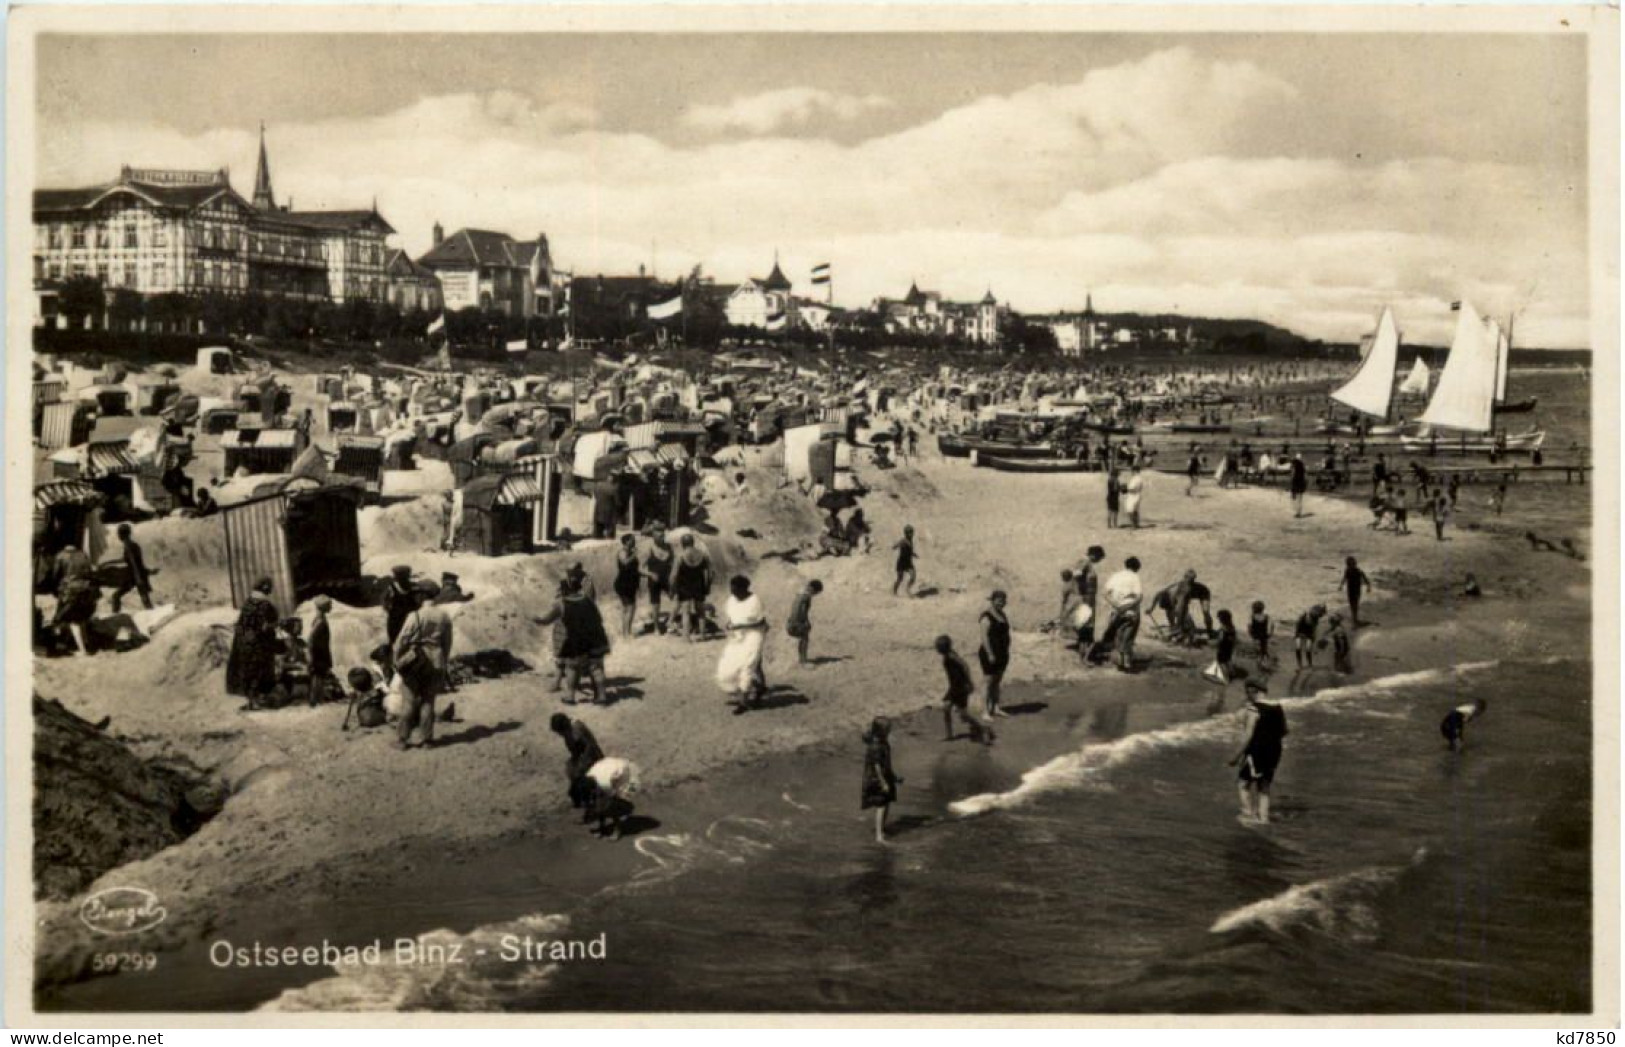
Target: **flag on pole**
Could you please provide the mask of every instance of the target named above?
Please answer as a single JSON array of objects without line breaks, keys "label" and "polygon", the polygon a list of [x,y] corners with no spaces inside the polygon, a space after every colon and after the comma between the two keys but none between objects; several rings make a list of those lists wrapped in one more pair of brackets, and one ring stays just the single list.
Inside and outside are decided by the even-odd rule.
[{"label": "flag on pole", "polygon": [[443,311],[428,325],[427,332],[427,336],[431,337],[437,333],[444,331],[445,327],[445,319]]},{"label": "flag on pole", "polygon": [[679,294],[668,301],[650,305],[647,311],[648,317],[653,320],[669,319],[682,313],[683,309],[683,295]]},{"label": "flag on pole", "polygon": [[822,263],[812,268],[811,276],[811,282],[815,285],[827,284],[831,282],[831,267],[829,263]]},{"label": "flag on pole", "polygon": [[766,317],[766,329],[770,331],[782,330],[786,327],[787,319],[786,311],[782,309]]},{"label": "flag on pole", "polygon": [[527,351],[529,346],[528,339],[523,338],[521,339],[506,341],[506,350],[510,353],[523,353]]}]

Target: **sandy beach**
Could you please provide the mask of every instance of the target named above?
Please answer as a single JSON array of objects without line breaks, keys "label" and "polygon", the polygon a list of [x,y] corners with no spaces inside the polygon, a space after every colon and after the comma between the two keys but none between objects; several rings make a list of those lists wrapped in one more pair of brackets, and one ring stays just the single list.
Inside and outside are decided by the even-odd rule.
[{"label": "sandy beach", "polygon": [[[1356,555],[1377,584],[1373,598],[1447,603],[1467,571],[1476,571],[1491,600],[1587,613],[1588,568],[1560,556],[1533,554],[1507,531],[1454,530],[1442,545],[1420,529],[1408,538],[1370,531],[1368,512],[1349,501],[1310,496],[1307,517],[1295,521],[1284,490],[1202,488],[1187,498],[1180,477],[1149,474],[1142,530],[1105,529],[1101,477],[1001,475],[933,455],[891,471],[864,470],[876,547],[871,554],[792,565],[782,557],[816,538],[819,519],[809,502],[748,451],[749,492],[714,500],[704,541],[722,576],[750,574],[775,626],[768,645],[769,708],[736,716],[712,680],[719,645],[651,635],[616,641],[607,665],[612,705],[579,708],[609,753],[634,759],[644,770],[645,806],[656,812],[674,786],[768,756],[855,736],[876,714],[904,715],[935,705],[942,691],[941,671],[928,645],[941,632],[974,653],[977,615],[991,588],[1008,590],[1015,637],[1010,680],[1153,699],[1175,688],[1207,694],[1196,673],[1211,654],[1166,646],[1142,632],[1143,673],[1088,669],[1037,625],[1057,613],[1060,568],[1076,563],[1088,544],[1104,545],[1108,569],[1138,555],[1148,595],[1191,567],[1241,622],[1252,599],[1266,600],[1284,650],[1295,615],[1315,601],[1339,609],[1337,582],[1343,556]],[[238,902],[281,899],[298,906],[343,885],[386,875],[425,847],[473,856],[495,839],[575,832],[562,789],[562,749],[546,722],[561,705],[547,689],[548,630],[530,623],[547,605],[560,570],[580,558],[607,595],[614,552],[608,543],[588,543],[570,554],[493,558],[433,553],[439,521],[430,500],[364,511],[364,569],[377,575],[404,561],[426,576],[454,569],[475,599],[456,609],[457,651],[507,650],[536,669],[462,687],[454,696],[459,721],[441,725],[435,749],[400,754],[386,731],[340,731],[341,706],[246,713],[222,689],[223,664],[233,618],[215,570],[218,520],[167,520],[138,529],[165,600],[180,594],[183,612],[137,652],[36,661],[36,689],[89,721],[111,716],[109,730],[143,756],[180,755],[220,777],[232,793],[223,811],[186,842],[109,873],[89,889],[141,883],[159,890],[170,916],[151,936],[154,948],[197,940]],[[70,903],[39,905],[37,972],[43,986],[84,977],[94,945]],[[1431,635],[1449,650],[1550,646],[1553,633],[1493,615],[1442,616]],[[382,611],[338,607],[331,618],[338,666],[358,665],[382,632]],[[794,593],[807,577],[822,579],[826,590],[814,607],[813,666],[799,669],[781,625]],[[920,597],[893,597],[890,547],[906,522],[917,529]],[[1381,628],[1362,633],[1361,649],[1381,649]],[[1033,716],[1008,729],[1042,732],[1044,716]]]}]

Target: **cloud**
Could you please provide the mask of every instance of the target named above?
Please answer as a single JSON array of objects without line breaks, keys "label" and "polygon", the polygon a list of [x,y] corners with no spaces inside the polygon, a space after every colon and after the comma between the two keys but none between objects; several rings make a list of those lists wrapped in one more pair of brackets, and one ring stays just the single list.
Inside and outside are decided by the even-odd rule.
[{"label": "cloud", "polygon": [[892,101],[879,95],[857,96],[837,93],[809,87],[792,87],[738,98],[722,105],[698,106],[687,111],[682,118],[684,126],[714,134],[737,132],[761,135],[785,129],[801,127],[820,117],[849,121],[866,114],[891,107]]},{"label": "cloud", "polygon": [[[1584,193],[1530,163],[1471,163],[1425,156],[1379,163],[1295,153],[1287,130],[1318,118],[1293,85],[1246,62],[1214,62],[1176,48],[1060,82],[969,100],[899,130],[851,143],[771,133],[827,103],[806,101],[803,89],[757,96],[778,102],[730,106],[768,130],[676,142],[608,127],[590,109],[542,105],[508,92],[427,97],[380,116],[273,126],[270,145],[275,187],[303,208],[366,206],[375,196],[408,251],[425,251],[433,222],[548,235],[559,263],[581,273],[627,272],[655,260],[664,275],[700,264],[723,281],[765,274],[776,250],[803,291],[811,264],[833,262],[840,301],[852,304],[904,292],[913,278],[953,298],[978,299],[987,288],[1024,311],[1076,308],[1091,289],[1097,308],[1261,317],[1318,337],[1352,341],[1384,302],[1393,303],[1408,334],[1443,341],[1450,331],[1448,301],[1465,296],[1500,313],[1527,306],[1517,328],[1524,344],[1586,345],[1587,275]],[[239,191],[250,187],[257,140],[251,127],[189,136],[159,125],[83,122],[40,129],[38,154],[42,185],[84,184],[112,177],[122,163],[213,168],[230,163]]]}]

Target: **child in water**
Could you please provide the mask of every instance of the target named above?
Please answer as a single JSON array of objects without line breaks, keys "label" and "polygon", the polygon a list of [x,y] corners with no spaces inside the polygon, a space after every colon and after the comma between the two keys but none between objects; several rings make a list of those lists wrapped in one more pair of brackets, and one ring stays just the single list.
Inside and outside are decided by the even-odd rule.
[{"label": "child in water", "polygon": [[885,826],[890,804],[896,801],[898,787],[904,780],[893,772],[889,742],[890,720],[884,717],[876,717],[862,738],[866,745],[862,789],[862,809],[875,809],[875,838],[878,843],[886,844]]},{"label": "child in water", "polygon": [[1248,627],[1249,635],[1256,645],[1257,664],[1260,671],[1267,671],[1273,666],[1274,661],[1269,648],[1273,633],[1273,621],[1266,612],[1266,604],[1262,601],[1255,601],[1252,605]]},{"label": "child in water", "polygon": [[1347,674],[1353,672],[1350,658],[1351,646],[1348,634],[1342,625],[1342,617],[1338,614],[1332,614],[1329,619],[1329,630],[1320,642],[1322,647],[1329,644],[1333,647],[1334,667],[1337,672]]},{"label": "child in water", "polygon": [[1479,697],[1471,703],[1456,707],[1447,714],[1440,726],[1441,733],[1447,741],[1450,751],[1455,752],[1465,751],[1465,729],[1467,724],[1483,714],[1487,709],[1487,701]]}]

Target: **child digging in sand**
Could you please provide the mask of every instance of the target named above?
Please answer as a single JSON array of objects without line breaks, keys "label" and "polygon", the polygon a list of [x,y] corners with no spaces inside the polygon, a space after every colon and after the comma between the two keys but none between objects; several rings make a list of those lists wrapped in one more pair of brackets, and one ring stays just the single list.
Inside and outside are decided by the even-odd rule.
[{"label": "child digging in sand", "polygon": [[1445,716],[1440,726],[1441,733],[1446,740],[1450,751],[1455,752],[1465,751],[1465,730],[1468,723],[1480,716],[1487,710],[1487,701],[1479,697],[1471,703],[1455,707]]}]

